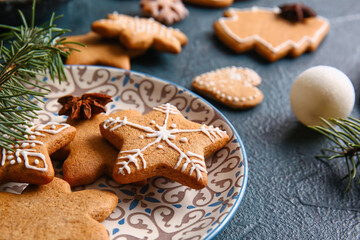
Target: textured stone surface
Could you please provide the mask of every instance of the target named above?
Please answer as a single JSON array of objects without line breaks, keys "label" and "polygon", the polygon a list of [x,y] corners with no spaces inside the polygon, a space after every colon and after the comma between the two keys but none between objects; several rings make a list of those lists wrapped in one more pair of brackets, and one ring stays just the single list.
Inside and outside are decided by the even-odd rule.
[{"label": "textured stone surface", "polygon": [[[145,56],[132,60],[132,69],[159,77],[189,88],[192,78],[197,75],[218,68],[233,65],[252,68],[263,78],[260,88],[264,94],[264,100],[258,107],[245,111],[235,111],[212,102],[233,124],[238,131],[244,143],[247,152],[249,165],[249,176],[248,187],[240,207],[225,229],[214,239],[218,240],[251,239],[356,239],[360,230],[360,218],[359,186],[352,186],[352,193],[343,193],[345,184],[338,181],[346,172],[345,162],[341,161],[328,163],[316,160],[314,156],[320,154],[320,149],[330,144],[325,138],[301,125],[296,119],[291,110],[289,100],[290,88],[297,75],[309,67],[322,64],[336,67],[349,76],[358,95],[360,84],[360,45],[359,41],[360,31],[360,5],[357,0],[340,1],[336,0],[310,0],[302,2],[311,6],[321,15],[329,19],[331,26],[330,32],[318,49],[314,53],[304,55],[296,59],[286,58],[273,63],[268,63],[253,53],[239,55],[232,52],[215,37],[212,27],[213,22],[222,16],[223,9],[209,9],[187,6],[191,15],[173,26],[181,29],[189,37],[189,42],[180,55],[174,55],[150,51]],[[90,23],[114,11],[131,15],[140,15],[139,1],[111,0],[102,1],[94,0],[73,0],[59,8],[58,12],[67,15],[57,23],[62,27],[70,28],[73,34],[83,34],[90,30]],[[232,7],[250,7],[255,5],[271,7],[287,2],[271,0],[236,1]],[[357,97],[352,116],[359,117],[359,101]]]}]

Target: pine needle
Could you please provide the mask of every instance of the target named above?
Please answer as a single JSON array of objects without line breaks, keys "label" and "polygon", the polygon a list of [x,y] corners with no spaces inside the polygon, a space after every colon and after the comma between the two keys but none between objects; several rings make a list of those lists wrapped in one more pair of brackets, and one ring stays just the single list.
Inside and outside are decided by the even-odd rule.
[{"label": "pine needle", "polygon": [[[57,17],[53,14],[48,22],[39,27],[35,26],[35,10],[36,0],[33,1],[32,16],[29,24],[21,11],[18,12],[22,21],[22,25],[17,27],[9,26],[0,24],[0,28],[7,30],[7,32],[0,35],[1,40],[0,51],[0,146],[10,150],[8,145],[13,144],[15,139],[24,139],[23,135],[30,121],[38,117],[36,111],[41,109],[32,100],[39,99],[45,96],[51,90],[41,86],[42,82],[36,78],[40,75],[49,75],[51,80],[60,82],[66,79],[64,68],[61,58],[67,57],[70,52],[68,48],[63,45],[67,38],[60,37],[70,30],[58,28],[53,22],[62,16]],[[29,84],[40,91],[29,90],[25,86]]]},{"label": "pine needle", "polygon": [[[325,136],[329,139],[336,144],[332,149],[324,149],[321,151],[325,154],[321,156],[316,156],[319,158],[325,158],[329,160],[340,159],[346,160],[345,161],[348,173],[342,180],[347,179],[347,183],[345,191],[349,190],[352,182],[356,177],[357,170],[360,165],[360,160],[359,156],[360,152],[360,120],[354,118],[340,119],[332,119],[326,120],[322,118],[320,119],[324,122],[324,126],[308,126],[317,131]],[[360,184],[360,178],[358,182]]]}]

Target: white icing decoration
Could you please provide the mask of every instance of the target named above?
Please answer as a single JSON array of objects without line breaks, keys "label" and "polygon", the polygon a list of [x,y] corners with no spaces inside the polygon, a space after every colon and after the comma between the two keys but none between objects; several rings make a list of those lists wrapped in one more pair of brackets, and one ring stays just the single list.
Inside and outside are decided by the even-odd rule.
[{"label": "white icing decoration", "polygon": [[111,19],[103,19],[99,21],[104,24],[111,23],[116,23],[119,28],[123,29],[125,28],[134,31],[134,34],[144,33],[151,34],[164,38],[169,38],[173,40],[176,38],[172,32],[179,32],[179,30],[163,25],[156,21],[152,18],[140,18],[136,16],[132,17],[124,15],[114,12]]},{"label": "white icing decoration", "polygon": [[305,42],[315,43],[322,34],[329,26],[329,22],[325,18],[318,16],[316,17],[324,21],[324,23],[315,33],[312,37],[306,35],[297,42],[292,41],[294,40],[288,40],[279,45],[275,47],[270,43],[265,40],[258,35],[254,35],[244,38],[238,36],[226,25],[225,21],[227,20],[236,21],[238,18],[235,11],[250,11],[254,12],[261,11],[271,11],[275,13],[279,13],[281,9],[277,8],[265,8],[253,7],[250,9],[246,8],[242,9],[237,9],[231,8],[228,10],[232,16],[230,17],[224,17],[220,18],[218,22],[219,22],[227,34],[240,43],[256,41],[260,42],[262,44],[275,54],[280,51],[285,47],[289,45],[297,48],[301,46]]},{"label": "white icing decoration", "polygon": [[[239,95],[237,96],[229,95],[228,90],[230,85],[231,88],[234,84],[238,84],[249,87],[253,87],[255,92],[252,97],[255,98],[260,95],[259,90],[255,87],[260,84],[261,80],[260,76],[252,69],[240,67],[231,66],[214,70],[197,76],[194,80],[196,83],[203,82],[201,83],[207,82],[207,84],[202,84],[201,88],[206,90],[213,94],[219,98],[232,102],[239,102]],[[215,87],[208,87],[216,85],[220,90]],[[239,81],[239,83],[234,83],[234,81]]]},{"label": "white icing decoration", "polygon": [[189,140],[185,137],[182,137],[180,140],[180,142],[185,143]]},{"label": "white icing decoration", "polygon": [[[148,134],[144,135],[148,138],[155,138],[154,141],[145,146],[141,149],[134,149],[120,152],[120,154],[125,153],[132,153],[129,155],[120,157],[117,159],[124,159],[124,161],[118,162],[117,165],[120,165],[118,172],[124,175],[126,173],[130,174],[129,164],[133,163],[138,170],[140,168],[137,161],[137,157],[140,157],[144,168],[146,168],[146,161],[142,153],[149,147],[162,141],[179,153],[178,161],[174,168],[177,169],[184,160],[185,162],[181,169],[183,173],[190,164],[190,176],[195,170],[198,182],[202,177],[202,172],[207,172],[206,170],[203,156],[198,155],[189,151],[185,154],[176,144],[171,141],[175,139],[177,133],[185,133],[200,132],[204,134],[213,142],[218,138],[222,137],[224,132],[218,128],[211,126],[202,125],[200,129],[175,129],[177,128],[167,129],[169,114],[180,114],[176,107],[167,103],[154,108],[153,110],[162,112],[166,115],[162,127],[155,123],[155,129],[128,121],[126,116],[122,120],[119,118],[110,118],[103,123],[103,128],[113,131],[120,127],[125,125],[142,130]],[[186,142],[188,138],[182,137],[179,142]],[[157,148],[163,148],[163,146],[158,143]]]},{"label": "white icing decoration", "polygon": [[[28,133],[23,135],[28,140],[17,140],[17,143],[13,145],[9,145],[8,147],[16,151],[9,151],[4,148],[2,150],[2,157],[0,167],[4,166],[7,160],[12,165],[24,162],[25,168],[43,172],[47,171],[48,167],[45,160],[45,156],[41,153],[36,152],[34,148],[38,145],[43,145],[43,142],[36,140],[36,136],[45,136],[45,134],[50,134],[54,135],[71,126],[69,124],[61,123],[54,123],[50,122],[45,124],[40,124],[29,127],[24,131]],[[29,161],[29,157],[37,157],[34,161],[34,165],[40,165],[40,159],[43,163],[44,167],[39,167],[31,165]],[[6,137],[10,139],[9,135]],[[60,126],[57,130],[57,126]]]}]

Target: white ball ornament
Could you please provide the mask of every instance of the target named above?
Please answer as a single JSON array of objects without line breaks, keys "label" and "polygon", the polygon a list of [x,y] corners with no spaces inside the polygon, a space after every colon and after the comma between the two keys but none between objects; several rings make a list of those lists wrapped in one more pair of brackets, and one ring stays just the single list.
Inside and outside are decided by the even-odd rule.
[{"label": "white ball ornament", "polygon": [[293,84],[290,94],[290,99],[292,110],[299,121],[305,125],[321,125],[323,124],[319,117],[327,119],[332,118],[345,118],[349,116],[353,108],[355,101],[355,91],[352,83],[348,77],[344,73],[337,69],[329,66],[316,66],[308,69],[299,75]]}]

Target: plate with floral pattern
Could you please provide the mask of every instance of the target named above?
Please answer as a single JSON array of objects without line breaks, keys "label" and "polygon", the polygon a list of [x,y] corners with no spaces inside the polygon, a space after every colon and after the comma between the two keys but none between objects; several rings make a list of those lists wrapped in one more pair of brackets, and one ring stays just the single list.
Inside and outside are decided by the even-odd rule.
[{"label": "plate with floral pattern", "polygon": [[[57,99],[65,95],[81,96],[82,94],[96,92],[111,95],[113,101],[106,105],[107,113],[127,109],[134,109],[146,114],[154,107],[167,103],[174,105],[189,120],[200,123],[214,126],[226,131],[230,137],[230,141],[222,149],[206,158],[206,165],[208,173],[208,186],[200,190],[195,190],[160,176],[149,179],[145,186],[119,184],[107,177],[102,177],[92,184],[74,188],[74,190],[88,189],[93,188],[113,192],[119,197],[119,203],[115,210],[103,223],[107,229],[111,239],[210,239],[219,233],[235,213],[239,206],[245,191],[247,180],[247,161],[244,147],[238,134],[229,121],[217,110],[202,98],[187,89],[169,82],[145,74],[109,67],[73,65],[66,67],[67,81],[60,84],[50,81],[44,77],[45,85],[53,91],[44,98],[43,111],[39,111],[39,121],[44,122],[52,121],[59,122],[65,121],[65,117],[57,114],[61,106],[57,103]],[[6,183],[0,186],[0,190],[12,192],[21,192],[25,184]],[[61,177],[61,162],[56,167],[57,176]]]}]

